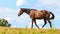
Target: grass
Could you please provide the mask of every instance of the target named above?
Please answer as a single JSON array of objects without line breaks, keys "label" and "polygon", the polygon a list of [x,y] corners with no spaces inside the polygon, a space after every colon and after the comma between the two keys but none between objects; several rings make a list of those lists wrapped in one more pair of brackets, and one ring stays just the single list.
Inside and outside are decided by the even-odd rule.
[{"label": "grass", "polygon": [[0,34],[60,34],[60,29],[53,29],[55,28],[49,29],[35,29],[23,28],[14,28],[4,27],[0,27]]}]

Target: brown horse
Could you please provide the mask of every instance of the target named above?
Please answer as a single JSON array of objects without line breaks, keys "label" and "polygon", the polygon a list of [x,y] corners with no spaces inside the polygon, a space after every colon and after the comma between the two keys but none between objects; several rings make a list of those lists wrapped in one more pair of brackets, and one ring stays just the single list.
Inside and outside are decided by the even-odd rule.
[{"label": "brown horse", "polygon": [[[54,16],[55,17],[53,13],[46,10],[39,10],[33,9],[21,8],[21,9],[18,14],[19,17],[22,13],[23,15],[23,12],[27,13],[30,17],[32,19],[32,23],[31,28],[33,28],[33,21],[38,28],[40,27],[36,24],[36,19],[44,19],[44,26],[43,24],[42,28],[48,23],[45,21],[48,21],[50,25],[51,29],[52,27],[52,25],[50,20],[53,19],[54,19]],[[52,17],[50,17],[50,13],[52,16]]]}]

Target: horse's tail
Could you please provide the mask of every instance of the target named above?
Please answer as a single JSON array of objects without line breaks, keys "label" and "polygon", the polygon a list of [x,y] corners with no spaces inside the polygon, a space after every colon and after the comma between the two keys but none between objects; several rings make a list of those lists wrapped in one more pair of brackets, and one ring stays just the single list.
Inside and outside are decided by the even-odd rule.
[{"label": "horse's tail", "polygon": [[49,13],[53,16],[49,19],[54,19],[55,17],[55,15],[51,12]]}]

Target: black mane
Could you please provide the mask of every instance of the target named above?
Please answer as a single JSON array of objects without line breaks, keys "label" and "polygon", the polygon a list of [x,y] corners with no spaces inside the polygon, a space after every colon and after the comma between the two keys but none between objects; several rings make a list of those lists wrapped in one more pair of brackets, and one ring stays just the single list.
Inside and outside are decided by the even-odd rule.
[{"label": "black mane", "polygon": [[24,11],[28,14],[29,14],[31,10],[37,10],[35,9],[24,8],[22,8],[26,10]]}]

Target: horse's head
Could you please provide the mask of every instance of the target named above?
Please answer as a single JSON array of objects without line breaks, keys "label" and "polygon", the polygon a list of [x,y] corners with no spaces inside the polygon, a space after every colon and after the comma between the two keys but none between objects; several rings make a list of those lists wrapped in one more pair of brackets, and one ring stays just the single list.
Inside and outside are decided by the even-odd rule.
[{"label": "horse's head", "polygon": [[20,8],[20,10],[18,14],[19,17],[22,13],[23,14],[26,10],[27,12],[26,8]]}]

